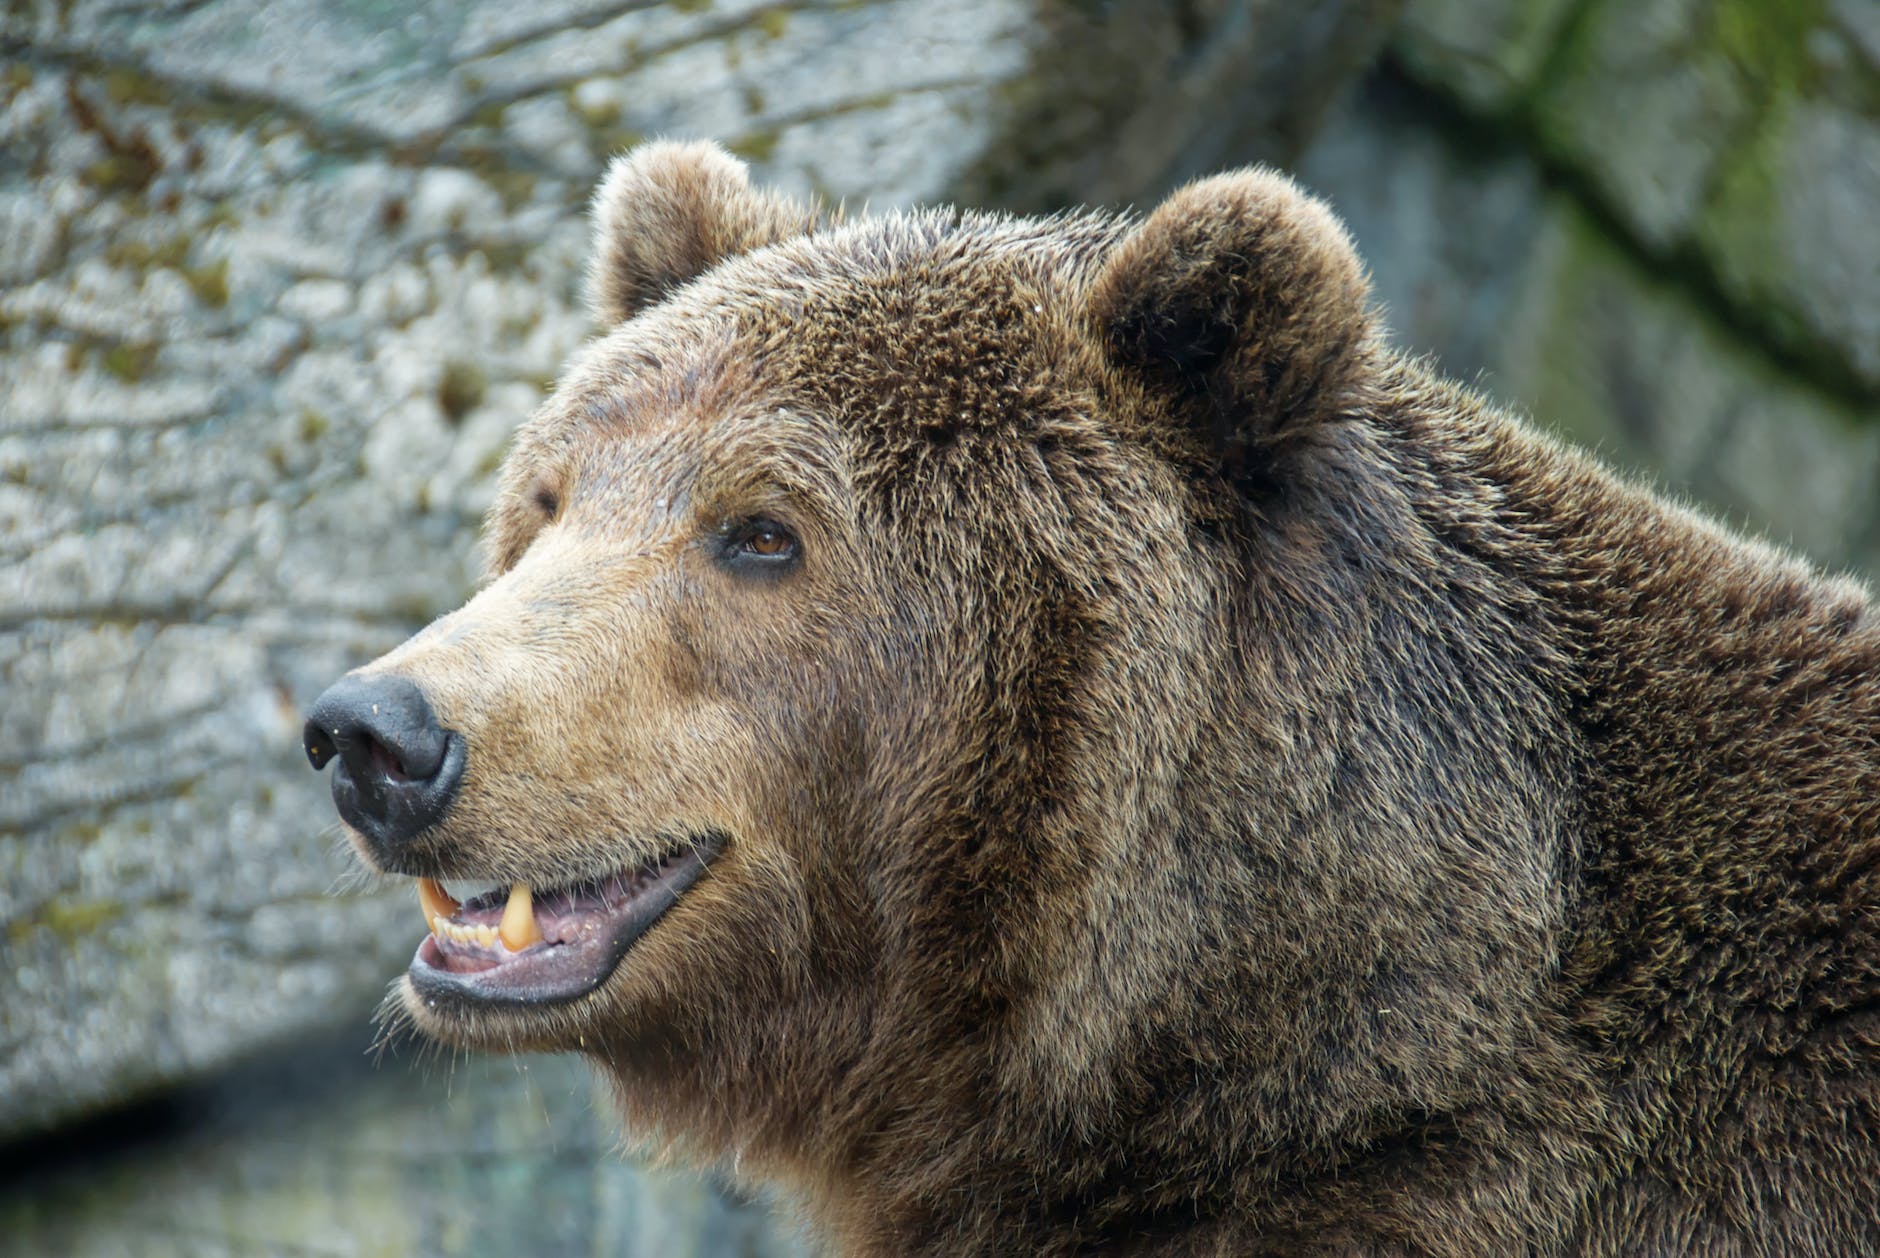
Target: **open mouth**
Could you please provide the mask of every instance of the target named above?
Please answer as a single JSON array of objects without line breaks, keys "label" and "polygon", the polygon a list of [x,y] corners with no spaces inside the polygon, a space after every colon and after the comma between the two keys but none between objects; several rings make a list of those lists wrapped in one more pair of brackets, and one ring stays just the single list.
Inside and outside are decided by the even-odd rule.
[{"label": "open mouth", "polygon": [[442,999],[488,1004],[535,1005],[570,1001],[596,988],[611,974],[634,943],[694,884],[723,847],[722,838],[708,837],[678,845],[648,864],[607,877],[538,892],[523,882],[470,894],[461,903],[434,879],[419,879],[419,898],[429,931],[410,964],[409,975],[419,995],[432,1002]]}]

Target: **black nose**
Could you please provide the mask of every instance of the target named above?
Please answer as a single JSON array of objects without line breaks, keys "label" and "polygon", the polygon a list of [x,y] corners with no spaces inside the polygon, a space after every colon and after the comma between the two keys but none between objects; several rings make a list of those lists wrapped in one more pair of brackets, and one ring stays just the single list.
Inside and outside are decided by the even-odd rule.
[{"label": "black nose", "polygon": [[339,815],[374,847],[390,854],[441,818],[449,807],[464,772],[465,748],[462,736],[442,729],[422,691],[411,680],[393,675],[370,676],[348,675],[328,689],[310,709],[303,733],[306,754],[316,771],[338,756],[331,789]]}]

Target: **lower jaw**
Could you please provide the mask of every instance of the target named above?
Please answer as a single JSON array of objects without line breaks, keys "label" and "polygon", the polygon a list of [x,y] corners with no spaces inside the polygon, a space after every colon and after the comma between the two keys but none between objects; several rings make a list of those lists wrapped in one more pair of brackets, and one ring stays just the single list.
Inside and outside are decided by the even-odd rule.
[{"label": "lower jaw", "polygon": [[467,972],[450,968],[435,935],[426,935],[406,973],[414,995],[429,1011],[482,1009],[489,1010],[542,1008],[575,1003],[605,984],[635,944],[697,882],[724,845],[715,835],[683,849],[672,863],[605,919],[604,928],[571,942],[539,944],[487,968]]}]

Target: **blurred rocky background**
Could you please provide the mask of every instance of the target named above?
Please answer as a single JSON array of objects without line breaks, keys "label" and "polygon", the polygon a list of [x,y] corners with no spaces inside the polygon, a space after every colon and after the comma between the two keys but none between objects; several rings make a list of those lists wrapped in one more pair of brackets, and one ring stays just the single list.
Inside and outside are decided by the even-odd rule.
[{"label": "blurred rocky background", "polygon": [[857,206],[949,200],[1023,208],[1150,202],[1182,177],[1252,160],[1284,165],[1333,201],[1354,229],[1401,342],[1607,457],[1835,568],[1880,572],[1880,4],[1873,0],[745,0],[404,0],[8,0],[0,24],[0,1248],[24,1254],[781,1254],[803,1245],[764,1205],[619,1159],[606,1099],[572,1063],[368,1056],[370,1011],[423,929],[406,890],[351,882],[324,790],[297,753],[300,708],[333,678],[462,600],[476,575],[475,531],[506,439],[589,329],[577,300],[588,194],[608,155],[648,135],[709,135],[747,157],[762,179]]}]

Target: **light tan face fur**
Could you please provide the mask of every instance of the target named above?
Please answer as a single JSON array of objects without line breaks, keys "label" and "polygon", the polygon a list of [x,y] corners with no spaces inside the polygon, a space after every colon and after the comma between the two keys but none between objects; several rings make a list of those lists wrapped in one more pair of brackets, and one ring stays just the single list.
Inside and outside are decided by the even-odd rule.
[{"label": "light tan face fur", "polygon": [[[400,872],[557,886],[642,865],[677,841],[711,834],[728,842],[708,874],[634,948],[595,993],[551,1010],[434,1008],[404,982],[404,1005],[422,1032],[474,1047],[575,1047],[603,1028],[628,1023],[650,994],[683,995],[697,947],[716,948],[715,970],[749,953],[777,955],[777,931],[803,912],[797,888],[828,836],[808,832],[826,821],[830,748],[852,739],[866,663],[846,641],[872,612],[842,481],[840,434],[816,417],[780,404],[741,369],[711,323],[664,332],[655,319],[597,342],[558,393],[517,436],[490,525],[491,580],[476,597],[362,671],[400,673],[423,689],[444,729],[463,735],[469,748],[464,783],[445,817],[400,856]],[[750,521],[780,523],[795,546],[793,561],[742,565],[726,552]],[[751,921],[758,937],[735,937]]]}]

